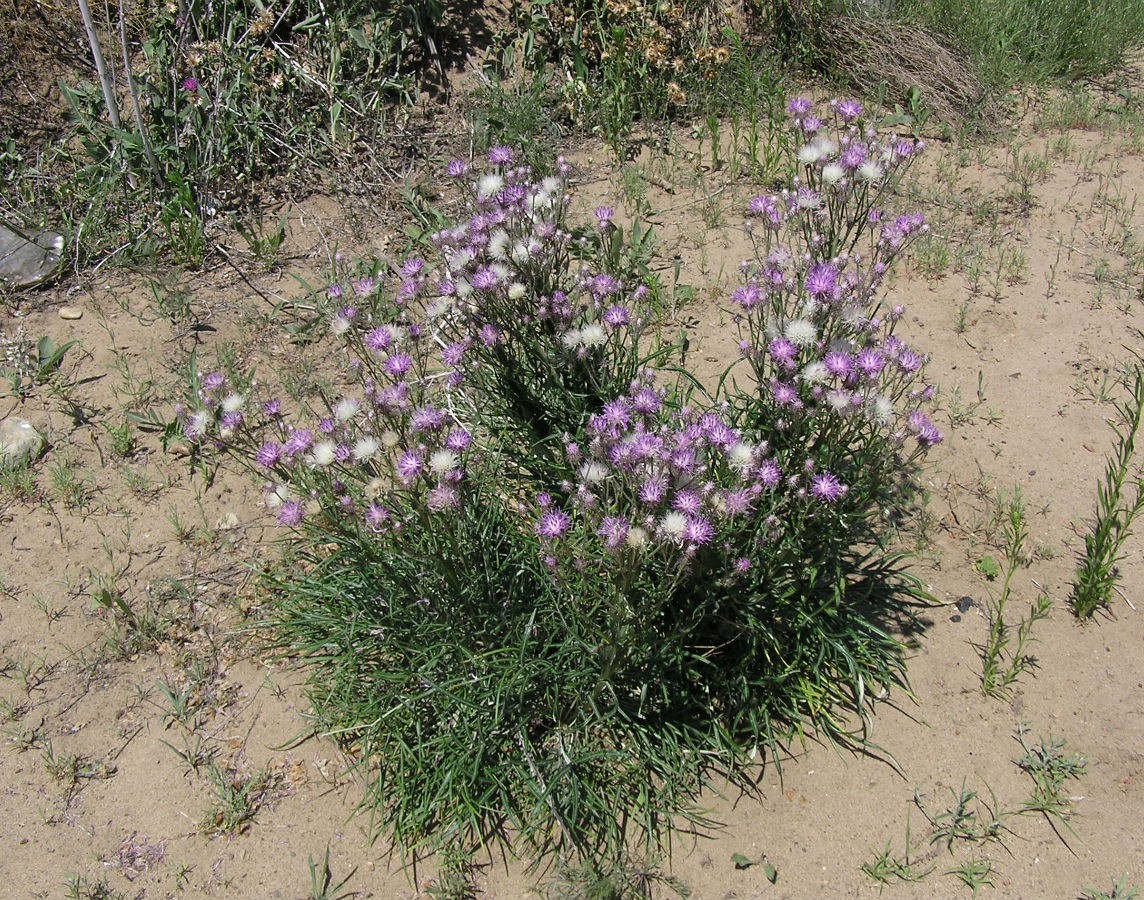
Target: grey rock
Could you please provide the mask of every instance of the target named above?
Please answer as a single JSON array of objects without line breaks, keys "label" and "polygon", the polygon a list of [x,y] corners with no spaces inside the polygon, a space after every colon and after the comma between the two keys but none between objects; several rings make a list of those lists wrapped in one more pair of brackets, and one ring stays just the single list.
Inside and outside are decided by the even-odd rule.
[{"label": "grey rock", "polygon": [[43,438],[30,423],[17,417],[10,417],[0,421],[0,464],[12,466],[21,466],[29,464],[37,459],[43,450],[45,442]]},{"label": "grey rock", "polygon": [[46,280],[54,274],[60,263],[63,246],[63,236],[51,231],[26,232],[0,223],[0,283],[11,288],[22,288],[36,285]]}]

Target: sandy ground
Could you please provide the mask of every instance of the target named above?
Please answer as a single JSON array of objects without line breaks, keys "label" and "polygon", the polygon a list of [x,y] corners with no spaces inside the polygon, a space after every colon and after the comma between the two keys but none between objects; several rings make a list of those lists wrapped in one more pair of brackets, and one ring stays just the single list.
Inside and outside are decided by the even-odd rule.
[{"label": "sandy ground", "polygon": [[[680,837],[663,867],[699,898],[972,896],[957,871],[985,870],[981,897],[1066,897],[1144,883],[1144,558],[1144,536],[1131,539],[1120,571],[1122,595],[1091,623],[1077,624],[1067,607],[1069,585],[1109,448],[1120,367],[1143,349],[1144,212],[1135,201],[1144,179],[1140,95],[1094,94],[1089,106],[1051,97],[1032,102],[1011,134],[978,148],[932,138],[912,199],[931,221],[935,236],[898,275],[892,296],[907,307],[906,337],[931,354],[945,440],[924,475],[929,500],[918,528],[902,539],[919,552],[915,567],[938,601],[908,665],[915,697],[894,695],[878,707],[872,738],[897,763],[810,743],[764,773],[759,797],[709,798],[720,829],[699,838]],[[5,335],[79,342],[66,356],[58,385],[0,401],[0,414],[27,418],[50,439],[28,499],[0,493],[0,847],[0,897],[310,897],[312,859],[320,872],[326,856],[339,896],[448,897],[432,862],[405,870],[384,840],[369,842],[367,818],[353,814],[361,789],[333,743],[308,733],[302,671],[274,659],[248,627],[261,613],[249,571],[274,554],[274,534],[256,486],[223,470],[208,478],[162,448],[156,432],[133,429],[135,447],[117,447],[111,433],[127,410],[168,416],[191,351],[203,363],[229,352],[295,373],[321,350],[290,344],[276,302],[304,298],[299,279],[318,285],[335,249],[349,256],[383,250],[394,220],[316,197],[288,209],[288,238],[271,273],[253,259],[238,236],[222,235],[233,265],[214,258],[201,273],[73,279],[23,297],[1,324]],[[659,232],[661,271],[696,288],[696,301],[680,310],[699,369],[714,372],[734,350],[724,302],[746,248],[739,229],[746,200],[760,189],[732,165],[715,171],[694,142],[679,140],[671,157],[642,156],[623,169],[603,167],[604,151],[581,154],[584,205],[606,199],[626,213],[643,206]],[[986,637],[985,603],[1001,584],[984,577],[984,557],[1003,561],[998,510],[1020,488],[1030,533],[1029,558],[1016,574],[1008,614],[1014,623],[1042,590],[1052,599],[1051,614],[1033,628],[1035,663],[1004,700],[983,695],[978,645]],[[1026,742],[1059,741],[1087,761],[1085,774],[1064,784],[1068,821],[1017,812],[1032,797],[1033,779],[1015,764]],[[476,861],[471,893],[488,899],[542,895],[544,878],[496,859]],[[919,877],[881,885],[863,870],[888,853]],[[96,598],[117,590],[142,624],[132,628]],[[937,835],[965,792],[962,838],[948,844]],[[83,310],[81,319],[60,318],[62,305]],[[1001,825],[991,840],[978,833],[993,820]]]}]

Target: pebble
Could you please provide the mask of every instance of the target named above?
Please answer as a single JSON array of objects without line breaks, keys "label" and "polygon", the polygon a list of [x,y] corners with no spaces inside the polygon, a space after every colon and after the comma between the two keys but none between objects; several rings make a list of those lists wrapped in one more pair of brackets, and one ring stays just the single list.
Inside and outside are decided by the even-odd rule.
[{"label": "pebble", "polygon": [[61,319],[70,320],[77,320],[82,319],[83,311],[80,307],[64,306],[59,309],[58,314]]},{"label": "pebble", "polygon": [[30,423],[18,417],[10,417],[0,421],[0,461],[10,465],[20,466],[29,464],[38,458],[44,447],[44,439]]}]

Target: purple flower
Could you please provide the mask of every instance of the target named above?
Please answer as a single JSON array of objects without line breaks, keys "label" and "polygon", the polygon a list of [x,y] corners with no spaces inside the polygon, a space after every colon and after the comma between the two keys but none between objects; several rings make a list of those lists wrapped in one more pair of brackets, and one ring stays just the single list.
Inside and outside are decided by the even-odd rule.
[{"label": "purple flower", "polygon": [[654,504],[661,501],[666,490],[666,478],[662,476],[656,476],[649,479],[642,484],[639,489],[638,494],[639,499],[645,503]]},{"label": "purple flower", "polygon": [[476,272],[472,277],[471,281],[472,287],[476,290],[490,290],[498,284],[499,278],[496,273],[490,268],[486,267]]},{"label": "purple flower", "polygon": [[365,512],[364,519],[366,524],[372,531],[377,532],[382,529],[391,516],[389,510],[383,506],[375,503],[370,505]]},{"label": "purple flower", "polygon": [[603,519],[600,527],[596,533],[605,539],[606,546],[610,549],[614,549],[620,546],[626,538],[631,525],[625,518],[609,516]]},{"label": "purple flower", "polygon": [[798,119],[808,114],[812,108],[812,104],[810,100],[804,97],[795,97],[788,102],[786,109],[787,113],[792,117]]},{"label": "purple flower", "polygon": [[602,318],[602,322],[612,328],[617,328],[629,323],[629,311],[625,306],[619,305],[613,305],[604,312]]},{"label": "purple flower", "polygon": [[756,472],[756,477],[759,483],[768,488],[774,488],[780,483],[782,475],[780,467],[772,460],[764,460],[760,465]]},{"label": "purple flower", "polygon": [[848,124],[861,116],[863,111],[861,106],[857,101],[850,99],[839,101],[836,107],[838,114],[844,123]]},{"label": "purple flower", "polygon": [[463,362],[468,346],[467,341],[460,341],[448,344],[442,350],[442,360],[445,365],[451,367],[457,367]]},{"label": "purple flower", "polygon": [[848,377],[852,370],[852,361],[848,354],[841,352],[830,352],[825,355],[823,362],[826,369],[831,375],[842,378]]},{"label": "purple flower", "polygon": [[699,512],[701,505],[701,498],[695,491],[689,490],[680,490],[676,494],[671,504],[672,508],[690,515],[695,515]]},{"label": "purple flower", "polygon": [[858,355],[856,361],[856,366],[863,376],[873,380],[881,371],[885,365],[885,361],[881,353],[874,349],[864,349]]},{"label": "purple flower", "polygon": [[453,159],[448,164],[444,173],[449,177],[457,177],[464,174],[468,169],[468,165],[464,160],[458,159]]},{"label": "purple flower", "polygon": [[906,373],[912,373],[920,369],[923,363],[923,359],[919,354],[908,348],[904,348],[898,355],[897,362],[902,371]]},{"label": "purple flower", "polygon": [[828,263],[819,263],[810,267],[805,279],[805,287],[808,293],[817,300],[833,294],[837,284],[837,271]]},{"label": "purple flower", "polygon": [[654,390],[645,387],[638,391],[633,399],[633,407],[635,411],[641,415],[652,415],[658,410],[660,403],[659,397]]},{"label": "purple flower", "polygon": [[398,354],[389,356],[385,363],[385,368],[388,373],[395,377],[401,377],[412,367],[413,361],[411,357],[406,354]]},{"label": "purple flower", "polygon": [[277,442],[265,442],[259,448],[255,457],[257,464],[265,468],[271,468],[278,462],[282,454],[282,448]]},{"label": "purple flower", "polygon": [[555,540],[561,537],[570,527],[571,521],[567,514],[558,509],[552,509],[542,514],[535,527],[536,534],[544,540]]},{"label": "purple flower", "polygon": [[595,299],[602,299],[616,292],[619,288],[619,282],[613,277],[605,273],[602,273],[592,278],[589,287]]},{"label": "purple flower", "polygon": [[[373,294],[377,290],[378,282],[374,279],[367,276],[363,276],[355,281],[352,286],[356,297],[367,297]],[[347,315],[343,312],[344,317],[349,319],[354,317]],[[356,308],[354,312],[356,315]]]},{"label": "purple flower", "polygon": [[491,348],[500,343],[501,335],[500,330],[490,323],[487,323],[480,328],[479,337],[483,345],[487,348]]},{"label": "purple flower", "polygon": [[631,421],[632,403],[625,397],[620,397],[605,404],[599,418],[605,427],[627,428]]},{"label": "purple flower", "polygon": [[731,302],[740,305],[746,310],[750,311],[758,305],[763,296],[757,285],[753,283],[749,283],[736,289],[731,296]]},{"label": "purple flower", "polygon": [[471,436],[469,431],[463,428],[455,428],[449,432],[446,438],[445,443],[446,448],[459,452],[467,450],[471,443]]},{"label": "purple flower", "polygon": [[846,492],[846,488],[835,476],[828,472],[823,472],[812,479],[810,490],[812,496],[825,503],[833,503]]},{"label": "purple flower", "polygon": [[406,450],[399,458],[396,465],[396,471],[403,482],[407,484],[415,479],[424,469],[424,463],[421,454],[413,450]]},{"label": "purple flower", "polygon": [[707,519],[699,517],[693,517],[688,519],[682,535],[683,541],[687,544],[698,546],[709,543],[714,538],[714,528]]},{"label": "purple flower", "polygon": [[411,278],[421,272],[424,266],[424,260],[418,257],[410,257],[403,262],[400,268],[401,275],[406,278]]},{"label": "purple flower", "polygon": [[445,423],[445,413],[429,405],[417,409],[413,414],[410,427],[414,431],[422,431],[437,432]]},{"label": "purple flower", "polygon": [[182,86],[187,93],[192,93],[198,90],[199,86],[198,80],[191,75],[184,79]]},{"label": "purple flower", "polygon": [[303,518],[303,509],[301,501],[297,500],[289,500],[282,503],[278,511],[277,518],[277,522],[282,525],[292,527],[299,525]]},{"label": "purple flower", "polygon": [[860,168],[867,160],[867,150],[865,145],[860,143],[855,143],[846,149],[841,155],[839,159],[840,164],[846,169],[854,171]]},{"label": "purple flower", "polygon": [[743,557],[737,560],[734,569],[735,575],[744,575],[751,569],[751,559]]},{"label": "purple flower", "polygon": [[610,222],[614,215],[614,208],[606,206],[601,206],[594,209],[594,214],[598,221],[598,225],[602,229]]},{"label": "purple flower", "polygon": [[768,346],[768,351],[776,364],[785,369],[794,369],[795,361],[797,354],[797,348],[791,341],[784,337],[779,337],[772,340]]},{"label": "purple flower", "polygon": [[226,380],[224,374],[218,371],[215,371],[203,377],[201,383],[201,388],[204,393],[216,392],[224,386]]},{"label": "purple flower", "polygon": [[281,404],[279,400],[275,399],[271,399],[264,403],[262,409],[264,415],[270,418],[277,418],[281,413]]},{"label": "purple flower", "polygon": [[313,442],[313,434],[308,430],[292,430],[282,448],[283,456],[289,458],[304,452],[309,449]]},{"label": "purple flower", "polygon": [[777,404],[781,406],[795,406],[799,405],[799,400],[797,392],[793,385],[776,380],[772,382],[770,386],[772,397]]},{"label": "purple flower", "polygon": [[495,146],[490,149],[488,155],[488,162],[494,165],[508,165],[512,162],[513,154],[511,148],[506,146]]}]

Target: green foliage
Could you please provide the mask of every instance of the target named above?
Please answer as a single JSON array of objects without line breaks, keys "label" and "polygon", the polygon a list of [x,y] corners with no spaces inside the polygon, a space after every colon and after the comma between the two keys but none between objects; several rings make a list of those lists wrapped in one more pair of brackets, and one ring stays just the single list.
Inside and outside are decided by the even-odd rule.
[{"label": "green foliage", "polygon": [[1127,884],[1127,873],[1123,873],[1109,891],[1101,891],[1091,888],[1086,888],[1081,895],[1081,900],[1135,900],[1139,895],[1139,889],[1134,885]]},{"label": "green foliage", "polygon": [[[1140,464],[1136,457],[1136,442],[1144,415],[1144,370],[1138,362],[1132,367],[1131,395],[1128,400],[1116,404],[1119,423],[1112,426],[1117,439],[1113,454],[1106,462],[1103,481],[1098,485],[1097,509],[1090,531],[1085,534],[1085,553],[1075,573],[1070,601],[1074,614],[1079,618],[1090,618],[1097,609],[1108,607],[1118,579],[1117,565],[1123,558],[1123,545],[1130,535],[1135,518],[1144,507],[1144,477],[1140,473]],[[1130,485],[1135,490],[1131,498],[1126,495]]]},{"label": "green foliage", "polygon": [[[645,226],[620,226],[603,206],[589,227],[567,223],[566,165],[549,177],[523,173],[508,147],[495,147],[483,172],[455,159],[447,171],[461,181],[468,220],[451,224],[414,197],[425,254],[343,277],[313,298],[348,359],[346,392],[299,393],[296,419],[234,364],[228,372],[192,373],[179,427],[202,454],[220,446],[269,485],[266,499],[293,534],[282,563],[265,572],[279,649],[306,662],[318,728],[345,744],[359,763],[371,825],[407,854],[438,850],[461,856],[490,841],[583,865],[593,895],[613,897],[633,872],[630,863],[669,848],[674,830],[709,825],[697,798],[712,784],[754,790],[760,756],[775,761],[809,732],[844,745],[870,747],[867,716],[879,696],[906,684],[903,640],[926,593],[885,539],[886,522],[910,504],[914,463],[940,436],[917,407],[930,393],[919,382],[923,359],[871,320],[879,310],[878,280],[832,270],[826,260],[858,245],[893,175],[875,164],[856,194],[815,181],[836,202],[806,256],[794,253],[782,288],[756,306],[740,291],[751,374],[740,387],[732,370],[707,394],[656,332],[667,300],[653,272],[653,238]],[[885,403],[826,405],[825,390],[842,380],[817,355],[828,345],[846,358],[876,355],[867,387]],[[921,223],[905,216],[874,252],[880,276]],[[795,368],[819,373],[794,387],[798,404],[771,393],[772,379]],[[793,336],[787,356],[768,358],[767,318]],[[838,303],[805,307],[806,290],[834,291]],[[790,228],[811,227],[808,212],[792,206]],[[821,176],[822,159],[804,165],[811,180]],[[896,142],[898,163],[911,148]]]},{"label": "green foliage", "polygon": [[1013,761],[1034,780],[1033,795],[1024,802],[1020,812],[1044,815],[1049,820],[1063,825],[1072,835],[1076,836],[1068,821],[1073,809],[1071,799],[1062,793],[1065,785],[1069,779],[1078,779],[1087,773],[1087,764],[1084,756],[1077,754],[1064,754],[1067,741],[1041,738],[1037,745],[1031,745],[1028,740],[1028,724],[1020,723],[1015,737],[1025,754]]},{"label": "green foliage", "polygon": [[[991,696],[1003,696],[1023,672],[1036,663],[1025,651],[1031,640],[1031,630],[1034,624],[1048,615],[1051,605],[1049,596],[1042,592],[1030,606],[1028,615],[1022,618],[1016,629],[1015,646],[1009,647],[1013,640],[1012,627],[1006,620],[1006,609],[1011,598],[1013,576],[1026,561],[1024,549],[1028,539],[1023,499],[1018,488],[1001,501],[1002,523],[1006,559],[1002,584],[998,592],[991,591],[985,607],[989,633],[979,649],[983,661],[982,686],[985,693]],[[991,581],[1003,570],[990,555],[978,561],[976,568]]]},{"label": "green foliage", "polygon": [[1016,82],[1061,77],[1073,78],[1103,74],[1119,66],[1144,35],[1144,4],[1139,0],[1097,5],[1085,0],[906,0],[898,14],[916,20],[968,52],[987,83],[995,87],[1007,87]]}]

